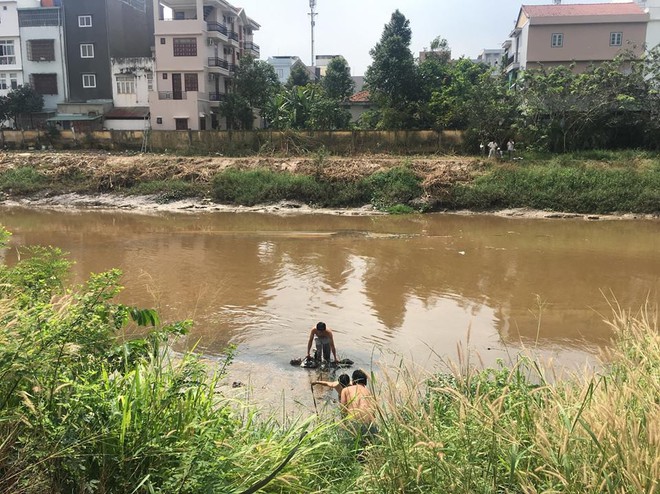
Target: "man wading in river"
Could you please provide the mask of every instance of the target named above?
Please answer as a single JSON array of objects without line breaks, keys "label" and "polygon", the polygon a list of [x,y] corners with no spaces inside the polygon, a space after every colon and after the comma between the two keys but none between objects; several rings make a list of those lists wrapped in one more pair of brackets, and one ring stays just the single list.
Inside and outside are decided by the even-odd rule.
[{"label": "man wading in river", "polygon": [[331,351],[334,358],[334,362],[338,362],[332,331],[328,328],[324,322],[318,322],[314,328],[310,332],[307,348],[307,359],[311,359],[310,354],[312,344],[316,339],[316,350],[315,359],[329,361]]}]

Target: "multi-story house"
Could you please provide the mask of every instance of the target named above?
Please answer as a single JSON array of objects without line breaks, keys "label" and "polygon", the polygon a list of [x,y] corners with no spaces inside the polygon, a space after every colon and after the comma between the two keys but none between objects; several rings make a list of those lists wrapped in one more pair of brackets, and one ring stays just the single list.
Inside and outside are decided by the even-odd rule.
[{"label": "multi-story house", "polygon": [[481,53],[477,57],[476,62],[483,64],[495,69],[500,69],[504,53],[504,49],[483,49]]},{"label": "multi-story house", "polygon": [[[95,129],[102,127],[103,115],[113,108],[113,99],[117,90],[117,75],[137,79],[137,70],[132,73],[121,73],[117,67],[117,60],[152,58],[153,34],[153,17],[150,0],[61,0],[64,21],[67,93],[66,100],[58,105],[58,115],[50,120],[60,122],[65,129],[75,124],[77,128]],[[131,90],[136,86],[128,82],[121,87]]]},{"label": "multi-story house", "polygon": [[67,82],[65,70],[65,54],[63,24],[61,5],[60,0],[18,0],[18,21],[21,44],[23,73],[25,82],[29,83],[33,89],[44,97],[44,114],[52,114],[56,112],[58,104],[66,100],[67,96]]},{"label": "multi-story house", "polygon": [[574,64],[574,70],[583,71],[591,64],[611,60],[625,50],[629,50],[636,56],[643,54],[649,15],[636,3],[561,4],[558,0],[554,5],[522,5],[514,29],[503,46],[507,57],[506,70],[513,80],[518,71],[542,66],[549,67]]},{"label": "multi-story house", "polygon": [[5,95],[13,89],[24,83],[18,16],[17,0],[0,0],[0,95]]},{"label": "multi-story house", "polygon": [[288,80],[294,66],[298,65],[304,68],[310,74],[310,78],[314,78],[314,70],[310,71],[308,67],[304,63],[298,56],[272,56],[267,59],[267,63],[273,66],[280,83],[285,84]]},{"label": "multi-story house", "polygon": [[155,54],[156,62],[153,93],[150,98],[151,127],[156,130],[201,130],[226,128],[226,124],[217,111],[220,103],[231,90],[231,82],[241,58],[248,55],[259,58],[259,47],[253,41],[253,33],[261,27],[246,15],[244,10],[233,6],[224,0],[153,0],[155,23]]}]

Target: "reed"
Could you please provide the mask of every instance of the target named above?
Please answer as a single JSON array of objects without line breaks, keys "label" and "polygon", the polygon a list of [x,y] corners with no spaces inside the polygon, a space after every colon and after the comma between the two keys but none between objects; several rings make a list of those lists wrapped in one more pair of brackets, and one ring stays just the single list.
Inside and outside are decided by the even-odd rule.
[{"label": "reed", "polygon": [[611,324],[615,335],[613,344],[604,356],[602,370],[591,375],[574,375],[551,384],[544,379],[547,371],[536,362],[521,358],[509,365],[480,371],[456,364],[452,372],[421,378],[403,368],[398,369],[394,378],[387,376],[379,399],[382,405],[380,442],[369,451],[369,459],[359,480],[360,492],[392,493],[397,492],[510,492],[649,493],[658,491],[660,475],[660,339],[657,326],[657,310],[646,307],[636,315],[617,308]]}]

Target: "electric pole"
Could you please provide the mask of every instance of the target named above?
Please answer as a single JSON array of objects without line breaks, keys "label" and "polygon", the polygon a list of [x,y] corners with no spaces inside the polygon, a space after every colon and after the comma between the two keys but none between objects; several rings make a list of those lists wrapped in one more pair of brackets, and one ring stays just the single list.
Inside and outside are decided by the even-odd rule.
[{"label": "electric pole", "polygon": [[311,66],[313,67],[315,66],[314,43],[314,36],[315,18],[318,14],[315,11],[316,4],[316,0],[309,0],[310,12],[308,15],[310,15],[311,25]]}]

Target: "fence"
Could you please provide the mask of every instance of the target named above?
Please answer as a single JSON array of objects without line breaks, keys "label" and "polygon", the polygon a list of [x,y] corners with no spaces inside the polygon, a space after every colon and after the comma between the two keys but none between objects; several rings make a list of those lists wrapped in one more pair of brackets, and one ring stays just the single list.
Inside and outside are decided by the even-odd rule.
[{"label": "fence", "polygon": [[462,131],[351,131],[307,132],[257,130],[251,131],[149,131],[146,137],[143,131],[131,131],[125,130],[84,132],[60,131],[47,132],[35,130],[31,131],[18,131],[0,130],[0,145],[6,149],[96,149],[120,151],[145,149],[155,152],[171,152],[208,154],[245,155],[260,153],[302,154],[323,149],[333,154],[346,155],[367,153],[424,154],[460,152],[463,141]]}]

